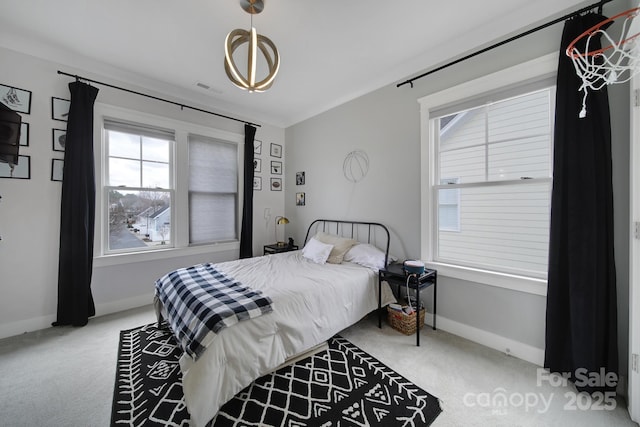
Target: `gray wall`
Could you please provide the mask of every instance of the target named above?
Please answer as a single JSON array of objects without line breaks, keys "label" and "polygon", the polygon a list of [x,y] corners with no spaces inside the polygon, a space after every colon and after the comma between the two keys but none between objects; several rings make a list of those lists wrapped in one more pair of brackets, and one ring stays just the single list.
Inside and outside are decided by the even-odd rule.
[{"label": "gray wall", "polygon": [[[291,221],[286,232],[300,242],[304,238],[307,226],[315,217],[374,220],[386,224],[392,232],[392,253],[400,258],[418,258],[420,254],[420,122],[418,98],[555,51],[559,46],[562,28],[559,24],[416,81],[414,87],[390,85],[332,109],[286,129],[287,153],[287,174],[286,215]],[[544,349],[545,313],[545,297],[449,278],[441,276],[438,292],[438,315],[448,319],[540,349]],[[628,84],[612,86],[609,90],[613,131],[615,235],[618,278],[620,365],[625,371],[628,345],[628,270],[629,110]],[[357,149],[364,150],[370,158],[370,171],[363,181],[354,184],[344,179],[342,167],[345,154]],[[295,186],[295,171],[306,171],[306,185]],[[295,192],[306,192],[306,206],[295,206]],[[609,16],[616,12],[613,8],[604,10]]]},{"label": "gray wall", "polygon": [[[385,223],[393,233],[391,252],[400,258],[418,258],[420,253],[420,118],[417,99],[461,83],[557,50],[562,28],[560,24],[414,82],[416,87],[389,85],[284,130],[269,125],[259,129],[256,137],[264,141],[263,154],[271,142],[281,143],[285,149],[285,186],[282,192],[268,192],[268,174],[263,174],[263,191],[255,193],[254,254],[260,254],[261,244],[273,242],[273,217],[284,212],[291,221],[285,232],[300,243],[311,220],[320,217],[376,220]],[[2,69],[3,82],[33,91],[32,113],[24,119],[30,123],[30,146],[22,151],[32,158],[32,178],[28,180],[0,180],[0,236],[0,269],[2,273],[3,297],[0,301],[0,335],[47,327],[55,316],[60,184],[49,180],[51,158],[60,156],[51,151],[51,129],[60,125],[50,119],[50,96],[68,97],[67,80],[55,74],[59,69],[118,84],[127,79],[106,65],[78,59],[79,69],[46,61],[0,48],[0,63],[12,65]],[[439,288],[439,316],[539,348],[544,348],[544,323],[545,301],[543,297],[442,277]],[[616,264],[618,275],[620,366],[627,369],[628,308],[629,110],[628,85],[610,87],[613,136]],[[94,293],[100,314],[149,302],[153,282],[160,272],[195,262],[232,258],[236,253],[218,253],[216,257],[205,254],[168,260],[97,267],[94,272]],[[175,108],[105,89],[99,93],[98,101],[241,133],[241,126],[193,113],[178,112]],[[366,151],[370,160],[370,172],[359,184],[350,183],[343,176],[343,161],[346,154],[357,149]],[[629,4],[614,4],[604,7],[607,15],[629,8]],[[295,206],[295,192],[306,192],[306,206]],[[295,186],[296,171],[306,171],[306,185]],[[177,92],[175,87],[167,87],[159,96]],[[263,219],[265,208],[271,209],[271,220]]]},{"label": "gray wall", "polygon": [[[63,158],[63,153],[52,151],[52,128],[64,128],[67,124],[51,119],[51,96],[69,99],[68,83],[73,79],[57,75],[57,70],[62,70],[109,83],[149,93],[149,91],[118,79],[119,74],[104,64],[86,62],[85,68],[81,69],[40,59],[0,47],[0,62],[3,66],[1,83],[32,91],[31,114],[22,115],[23,121],[29,123],[29,147],[20,147],[20,154],[31,156],[31,179],[0,179],[0,237],[0,265],[2,293],[0,300],[0,338],[24,332],[48,327],[55,318],[57,303],[57,284],[61,183],[50,181],[52,158]],[[238,258],[238,249],[218,251],[211,247],[205,252],[177,251],[170,257],[160,260],[136,262],[95,259],[92,284],[97,313],[100,315],[152,303],[155,279],[175,268],[208,261],[213,262]],[[97,102],[244,135],[243,124],[188,110],[100,86]],[[263,190],[255,192],[254,255],[262,255],[262,246],[274,241],[274,216],[283,213],[284,192],[268,191],[269,172],[263,174]],[[268,149],[270,143],[282,144],[284,153],[284,129],[265,124],[257,130],[256,138],[263,140],[263,168],[268,167]],[[194,104],[160,93],[150,93],[157,96],[173,99],[189,105]],[[273,213],[269,221],[264,220],[263,213],[267,207]],[[166,93],[171,93],[174,88],[166,87]]]}]

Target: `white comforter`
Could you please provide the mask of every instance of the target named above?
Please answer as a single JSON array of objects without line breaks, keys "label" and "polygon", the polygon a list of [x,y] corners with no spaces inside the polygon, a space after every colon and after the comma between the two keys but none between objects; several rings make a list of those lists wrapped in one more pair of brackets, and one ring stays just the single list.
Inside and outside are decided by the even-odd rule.
[{"label": "white comforter", "polygon": [[[183,377],[184,395],[193,426],[203,426],[215,416],[221,406],[254,380],[278,367],[288,359],[305,351],[325,341],[340,331],[353,324],[378,307],[378,293],[377,272],[352,263],[318,265],[304,258],[300,251],[296,251],[216,264],[221,271],[248,286],[262,291],[273,300],[273,312],[251,320],[241,322],[220,332],[200,358],[195,362],[187,355],[183,355],[180,361]],[[382,297],[383,306],[396,300],[388,286],[384,283]]]}]

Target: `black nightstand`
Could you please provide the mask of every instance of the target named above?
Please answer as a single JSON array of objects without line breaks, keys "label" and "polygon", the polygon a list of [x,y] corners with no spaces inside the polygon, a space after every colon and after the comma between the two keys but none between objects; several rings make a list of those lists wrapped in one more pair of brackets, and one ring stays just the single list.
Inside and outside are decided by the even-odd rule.
[{"label": "black nightstand", "polygon": [[[382,282],[394,283],[402,286],[406,286],[407,276],[403,268],[403,264],[397,263],[393,263],[384,268],[379,270],[379,293],[378,316],[378,325],[380,329],[382,325],[382,309],[381,292]],[[420,290],[421,290],[433,285],[433,324],[432,329],[436,331],[436,313],[437,291],[437,270],[425,269],[424,273],[419,278],[414,277],[410,278],[408,287],[416,291],[416,301],[420,302]],[[416,345],[420,346],[420,333],[419,316],[416,315]]]},{"label": "black nightstand", "polygon": [[281,246],[282,245],[275,244],[272,244],[268,245],[264,245],[263,250],[263,255],[273,254],[287,252],[297,250],[299,249],[297,245],[290,245],[286,244]]}]

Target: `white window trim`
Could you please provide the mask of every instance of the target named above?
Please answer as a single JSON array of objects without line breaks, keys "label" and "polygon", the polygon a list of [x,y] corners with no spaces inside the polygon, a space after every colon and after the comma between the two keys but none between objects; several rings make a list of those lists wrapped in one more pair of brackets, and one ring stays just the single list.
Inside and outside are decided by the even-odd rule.
[{"label": "white window trim", "polygon": [[446,264],[433,262],[432,242],[434,238],[434,226],[435,220],[431,206],[435,181],[435,149],[430,142],[436,129],[432,129],[430,112],[443,106],[457,102],[514,85],[521,84],[533,79],[548,77],[557,74],[558,53],[553,53],[459,85],[418,99],[420,105],[421,123],[421,182],[427,184],[421,186],[421,258],[426,261],[428,267],[436,269],[440,275],[542,296],[546,296],[547,288],[547,279],[538,279]]},{"label": "white window trim", "polygon": [[[445,232],[460,233],[460,194],[459,190],[456,194],[456,203],[446,204],[444,205],[451,206],[456,206],[457,216],[456,226],[449,229],[443,228],[441,224],[438,224],[438,229]],[[440,178],[440,181],[445,180],[449,181],[453,180],[457,182],[449,184],[442,184],[436,189],[451,189],[460,190],[457,188],[451,188],[447,186],[457,184],[458,178],[455,178]],[[441,207],[442,203],[439,204]]]},{"label": "white window trim", "polygon": [[[188,223],[188,173],[184,173],[188,167],[188,134],[196,134],[238,144],[238,169],[239,177],[238,199],[243,201],[243,179],[244,135],[168,118],[101,103],[96,103],[94,111],[94,146],[96,189],[96,211],[94,247],[94,266],[100,267],[146,261],[159,260],[192,255],[239,250],[239,241],[227,242],[193,246],[189,246]],[[104,213],[105,148],[103,142],[105,118],[155,126],[166,129],[175,129],[174,163],[173,168],[175,198],[172,207],[172,221],[175,226],[176,234],[171,248],[153,249],[141,252],[104,254],[104,240],[108,238],[104,221]],[[237,225],[241,224],[242,209],[239,207],[237,214]]]}]

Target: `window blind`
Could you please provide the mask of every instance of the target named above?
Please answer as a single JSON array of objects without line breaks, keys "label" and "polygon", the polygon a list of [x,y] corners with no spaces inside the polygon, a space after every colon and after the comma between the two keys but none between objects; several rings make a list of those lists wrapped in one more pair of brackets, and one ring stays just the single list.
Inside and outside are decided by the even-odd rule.
[{"label": "window blind", "polygon": [[235,144],[196,135],[189,135],[189,211],[190,223],[189,238],[190,244],[201,244],[237,240],[238,184],[238,148]]},{"label": "window blind", "polygon": [[175,140],[175,132],[172,130],[166,129],[135,123],[129,123],[122,121],[118,121],[110,119],[104,119],[104,126],[105,130],[108,130],[137,135],[160,139],[171,140],[171,141]]}]

